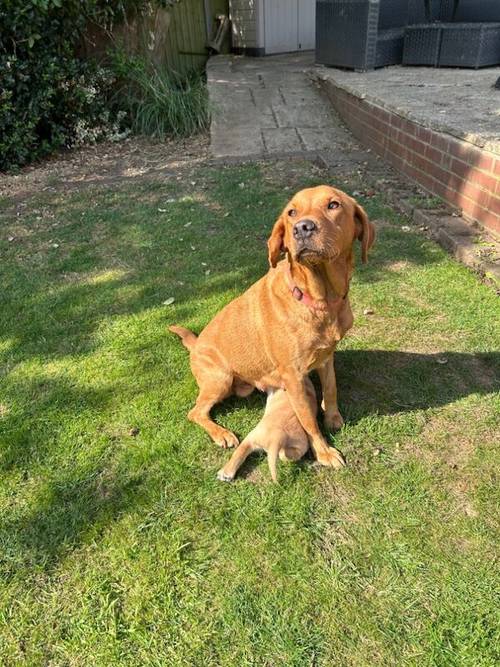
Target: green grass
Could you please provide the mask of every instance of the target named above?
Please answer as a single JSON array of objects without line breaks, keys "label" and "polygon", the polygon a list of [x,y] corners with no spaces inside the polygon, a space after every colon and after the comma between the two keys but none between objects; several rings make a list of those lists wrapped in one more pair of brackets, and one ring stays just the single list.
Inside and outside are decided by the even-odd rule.
[{"label": "green grass", "polygon": [[[368,265],[358,267],[351,291],[356,324],[336,354],[341,408],[348,425],[332,440],[344,452],[349,466],[340,473],[316,467],[311,459],[279,468],[280,485],[271,485],[265,459],[254,458],[233,485],[220,484],[214,476],[229,456],[185,417],[197,394],[185,349],[167,331],[168,323],[181,323],[197,331],[224,305],[266,271],[265,240],[290,191],[329,179],[306,162],[289,165],[202,167],[153,182],[132,182],[67,194],[40,194],[18,218],[5,200],[0,211],[0,657],[1,665],[308,666],[451,666],[492,667],[498,663],[498,472],[500,311],[495,295],[467,270],[417,233],[400,229],[407,223],[376,197],[363,201],[380,232]],[[262,415],[263,397],[256,394],[247,399],[231,399],[217,409],[216,418],[243,437]]]},{"label": "green grass", "polygon": [[436,209],[443,208],[443,200],[438,197],[426,196],[422,195],[420,196],[411,196],[408,200],[413,206],[421,208],[430,209]]}]

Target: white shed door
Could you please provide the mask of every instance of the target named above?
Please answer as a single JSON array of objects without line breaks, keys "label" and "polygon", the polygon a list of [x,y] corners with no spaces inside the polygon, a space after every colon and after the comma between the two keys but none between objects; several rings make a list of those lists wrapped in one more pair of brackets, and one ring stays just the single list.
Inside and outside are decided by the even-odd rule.
[{"label": "white shed door", "polygon": [[315,0],[263,0],[264,12],[265,54],[300,51],[299,50],[315,49]]}]

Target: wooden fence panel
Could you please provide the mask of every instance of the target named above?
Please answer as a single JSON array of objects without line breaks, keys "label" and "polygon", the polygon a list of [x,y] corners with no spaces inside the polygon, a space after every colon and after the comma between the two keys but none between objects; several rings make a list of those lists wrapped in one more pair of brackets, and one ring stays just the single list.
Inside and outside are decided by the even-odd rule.
[{"label": "wooden fence panel", "polygon": [[[156,8],[152,13],[118,26],[114,29],[112,36],[90,25],[85,42],[82,46],[82,53],[89,56],[105,57],[107,50],[112,46],[114,41],[122,43],[129,52],[142,54],[155,62],[157,66],[165,66],[173,71],[183,74],[194,69],[199,70],[203,68],[208,57],[204,0],[182,0],[167,9]],[[210,0],[212,21],[217,14],[228,14],[228,0]]]},{"label": "wooden fence panel", "polygon": [[207,40],[203,0],[181,0],[181,2],[171,7],[170,12],[171,18],[167,38],[165,42],[165,61],[168,67],[178,72],[184,72],[194,69],[199,69],[203,67],[207,58],[206,44]]}]

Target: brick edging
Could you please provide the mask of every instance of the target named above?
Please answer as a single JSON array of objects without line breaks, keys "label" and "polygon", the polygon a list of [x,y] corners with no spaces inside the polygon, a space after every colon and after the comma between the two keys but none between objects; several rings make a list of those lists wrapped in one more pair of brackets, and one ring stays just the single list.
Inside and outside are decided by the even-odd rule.
[{"label": "brick edging", "polygon": [[464,218],[483,226],[500,237],[500,156],[445,133],[434,130],[402,116],[369,100],[355,95],[328,79],[318,78],[333,106],[354,135],[397,169],[415,181],[430,193],[444,199],[448,204],[461,210]]}]

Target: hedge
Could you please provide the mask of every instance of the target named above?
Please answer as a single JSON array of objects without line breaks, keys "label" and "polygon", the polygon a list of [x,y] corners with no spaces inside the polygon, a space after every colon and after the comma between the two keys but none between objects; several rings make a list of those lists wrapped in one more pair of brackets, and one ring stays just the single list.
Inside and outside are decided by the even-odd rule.
[{"label": "hedge", "polygon": [[[77,48],[90,21],[109,28],[131,12],[144,12],[151,4],[145,0],[3,0],[0,4],[0,171],[21,166],[60,147],[77,145],[104,137],[120,135],[119,116],[113,116],[108,107],[109,92],[113,85],[112,72],[94,61],[77,58]],[[170,5],[172,0],[156,0],[156,4]]]}]

